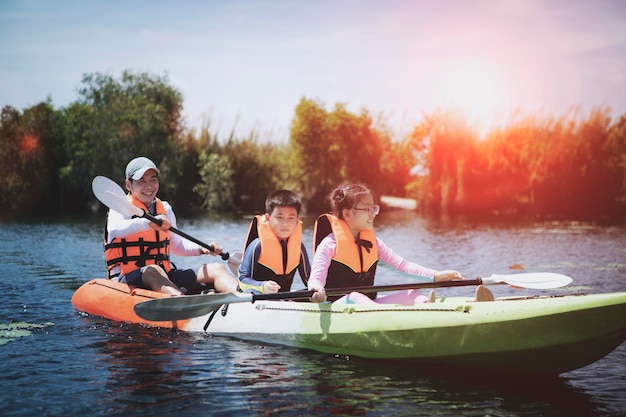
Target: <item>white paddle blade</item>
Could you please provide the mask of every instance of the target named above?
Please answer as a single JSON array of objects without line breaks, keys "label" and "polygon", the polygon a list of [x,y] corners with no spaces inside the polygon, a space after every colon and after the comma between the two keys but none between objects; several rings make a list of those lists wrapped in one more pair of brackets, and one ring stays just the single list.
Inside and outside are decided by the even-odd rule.
[{"label": "white paddle blade", "polygon": [[100,192],[108,191],[114,194],[118,194],[124,196],[125,194],[123,190],[117,183],[110,179],[106,177],[102,176],[95,176],[92,182],[92,190],[96,195]]},{"label": "white paddle blade", "polygon": [[568,285],[573,281],[570,277],[561,274],[544,272],[538,272],[534,273],[525,273],[505,275],[492,274],[490,278],[483,278],[483,284],[491,284],[504,283],[515,286],[532,289],[547,289],[563,287]]},{"label": "white paddle blade", "polygon": [[113,181],[108,178],[101,176],[96,176],[92,182],[92,190],[97,199],[110,208],[126,216],[137,216],[142,217],[144,214],[143,210],[133,205],[127,198],[122,188]]}]

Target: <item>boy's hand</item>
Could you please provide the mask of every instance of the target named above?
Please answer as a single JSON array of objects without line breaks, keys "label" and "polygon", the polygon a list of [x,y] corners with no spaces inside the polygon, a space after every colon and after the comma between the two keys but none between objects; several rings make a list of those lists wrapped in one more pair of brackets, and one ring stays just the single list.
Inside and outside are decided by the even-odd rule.
[{"label": "boy's hand", "polygon": [[262,284],[263,292],[266,294],[279,292],[280,288],[281,288],[279,284],[274,281],[264,281],[263,286]]}]

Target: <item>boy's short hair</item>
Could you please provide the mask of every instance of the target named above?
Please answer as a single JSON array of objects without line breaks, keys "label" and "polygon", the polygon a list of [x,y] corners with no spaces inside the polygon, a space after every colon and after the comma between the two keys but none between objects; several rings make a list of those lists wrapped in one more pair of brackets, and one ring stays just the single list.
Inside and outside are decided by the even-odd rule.
[{"label": "boy's short hair", "polygon": [[299,216],[301,207],[302,204],[299,196],[293,192],[289,190],[281,189],[283,190],[274,191],[268,195],[265,201],[265,208],[267,213],[271,214],[276,207],[291,207],[295,208]]}]

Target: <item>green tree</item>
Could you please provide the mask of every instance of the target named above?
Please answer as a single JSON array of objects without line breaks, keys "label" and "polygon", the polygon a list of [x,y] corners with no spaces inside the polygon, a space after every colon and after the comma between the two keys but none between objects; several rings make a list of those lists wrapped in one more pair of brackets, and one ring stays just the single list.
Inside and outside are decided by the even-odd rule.
[{"label": "green tree", "polygon": [[287,159],[285,146],[279,146],[268,143],[262,145],[252,133],[248,138],[241,140],[235,140],[231,137],[223,147],[222,151],[229,161],[233,174],[233,181],[235,186],[234,205],[238,210],[248,213],[264,213],[264,204],[266,196],[271,192],[279,188],[293,188],[294,184],[285,181],[287,168],[285,163]]},{"label": "green tree", "polygon": [[290,158],[291,174],[298,182],[308,211],[320,212],[329,210],[327,196],[334,187],[344,181],[359,181],[366,182],[379,194],[387,190],[388,182],[382,170],[381,158],[391,150],[389,136],[382,130],[376,129],[369,113],[365,109],[357,116],[348,112],[343,104],[337,104],[331,113],[323,109],[323,104],[303,97],[297,106],[292,124],[290,138]]},{"label": "green tree", "polygon": [[621,116],[615,124],[611,126],[608,139],[606,145],[606,150],[608,154],[607,167],[615,176],[620,184],[616,199],[621,201],[626,202],[626,114]]},{"label": "green tree", "polygon": [[170,199],[175,200],[177,212],[183,215],[195,215],[199,210],[203,210],[203,197],[193,190],[202,180],[198,167],[200,159],[200,153],[204,151],[208,153],[217,153],[221,152],[221,147],[218,142],[216,137],[211,134],[209,130],[210,125],[204,125],[197,132],[193,129],[186,132],[176,141],[175,149],[173,153],[174,157],[172,165],[179,167],[175,173],[171,171],[167,182],[171,186],[168,193]]},{"label": "green tree", "polygon": [[373,119],[367,110],[363,109],[359,116],[349,113],[343,104],[337,104],[333,112],[329,114],[329,125],[333,142],[339,145],[339,155],[341,159],[340,167],[342,180],[361,181],[371,186],[373,190],[380,194],[386,190],[386,180],[381,169],[381,162],[384,152],[389,146],[389,140],[388,136],[374,127]]},{"label": "green tree", "polygon": [[334,186],[342,180],[341,171],[341,150],[339,144],[335,143],[328,121],[328,114],[321,105],[313,100],[302,98],[296,108],[290,132],[290,163],[292,176],[298,183],[299,187],[302,191],[302,198],[308,211],[321,211],[327,206],[324,202],[327,195]]},{"label": "green tree", "polygon": [[206,151],[201,151],[198,166],[201,179],[201,182],[194,187],[194,191],[200,195],[203,201],[202,207],[209,211],[224,211],[232,209],[232,204],[234,193],[234,184],[232,180],[233,173],[228,160],[225,156],[221,156],[214,153],[210,153]]},{"label": "green tree", "polygon": [[428,117],[414,130],[409,142],[417,155],[417,164],[422,167],[421,176],[411,184],[421,204],[435,210],[468,213],[519,213],[524,211],[535,214],[581,218],[597,217],[613,211],[624,180],[624,173],[620,170],[618,157],[623,141],[619,128],[611,128],[607,110],[594,110],[587,119],[574,114],[556,119],[533,116],[520,117],[504,127],[491,131],[482,142],[464,123],[446,113],[437,113]]},{"label": "green tree", "polygon": [[380,163],[382,178],[385,182],[380,189],[390,196],[406,197],[410,194],[409,185],[415,176],[412,172],[415,165],[416,157],[413,153],[409,141],[404,140],[393,142],[389,141],[384,150]]},{"label": "green tree", "polygon": [[0,122],[0,181],[0,202],[3,212],[54,214],[60,210],[58,166],[61,138],[60,131],[61,115],[52,106],[49,100],[26,109],[22,113],[9,106],[3,107]]},{"label": "green tree", "polygon": [[468,205],[472,198],[472,193],[475,189],[471,169],[476,163],[476,144],[478,140],[477,133],[471,129],[464,118],[456,112],[439,111],[424,118],[423,122],[418,125],[408,139],[410,144],[409,149],[413,150],[416,156],[415,162],[417,170],[420,174],[409,186],[418,202],[426,210],[431,210],[449,212],[458,211],[461,206]]},{"label": "green tree", "polygon": [[0,146],[3,150],[0,154],[0,202],[2,207],[2,211],[6,213],[14,211],[23,206],[28,194],[29,184],[23,177],[23,172],[25,168],[21,155],[25,153],[22,149],[32,147],[27,146],[28,140],[22,145],[22,137],[21,115],[18,110],[9,106],[5,106],[2,110],[0,122]]},{"label": "green tree", "polygon": [[524,205],[529,206],[534,203],[533,184],[539,180],[539,176],[535,176],[540,168],[540,162],[546,148],[550,147],[551,136],[547,134],[550,121],[542,122],[535,117],[521,116],[516,119],[512,119],[508,125],[492,131],[481,145],[479,152],[484,158],[481,166],[484,191],[482,197],[484,204],[482,208],[486,211],[511,212],[518,210]]},{"label": "green tree", "polygon": [[[168,84],[167,77],[151,76],[145,73],[134,74],[125,70],[119,80],[105,74],[89,74],[84,76],[79,91],[79,100],[69,106],[65,112],[66,161],[61,170],[61,178],[64,184],[66,197],[78,202],[92,200],[89,184],[95,175],[106,175],[121,181],[124,177],[124,167],[129,160],[140,155],[149,157],[157,163],[164,179],[174,175],[179,169],[174,164],[174,144],[182,129],[180,114],[182,107],[182,94]],[[163,191],[166,196],[175,184],[166,181]]]},{"label": "green tree", "polygon": [[[620,187],[621,177],[611,170],[608,163],[611,157],[607,145],[609,141],[610,119],[606,110],[593,110],[587,120],[575,114],[555,120],[545,122],[537,136],[532,138],[533,144],[541,149],[536,154],[536,161],[531,171],[533,203],[533,210],[544,215],[565,216],[569,218],[594,217],[609,210]],[[537,137],[545,139],[538,141]]]}]

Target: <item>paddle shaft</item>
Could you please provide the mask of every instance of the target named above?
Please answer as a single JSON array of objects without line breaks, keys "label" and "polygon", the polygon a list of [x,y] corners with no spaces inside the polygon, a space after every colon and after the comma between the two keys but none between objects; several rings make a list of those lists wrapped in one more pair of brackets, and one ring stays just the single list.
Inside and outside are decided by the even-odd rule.
[{"label": "paddle shaft", "polygon": [[[468,286],[475,286],[480,285],[484,282],[480,277],[472,280],[447,281],[437,282],[431,282],[373,286],[365,286],[341,288],[330,288],[326,289],[326,295],[343,295],[352,292],[358,292],[365,293],[391,291],[396,291],[427,288],[455,287]],[[252,294],[252,301],[284,299],[291,299],[310,298],[315,291],[305,290],[291,292],[281,292],[270,294]]]},{"label": "paddle shaft", "polygon": [[[235,293],[221,293],[203,294],[180,297],[172,297],[158,298],[138,303],[134,306],[134,310],[137,315],[147,320],[156,321],[180,320],[203,316],[216,310],[223,305],[235,303],[247,303],[264,300],[305,300],[313,295],[315,291],[302,290],[291,292],[282,292],[271,294]],[[473,280],[402,284],[397,285],[365,286],[343,288],[327,289],[327,295],[341,295],[356,291],[360,292],[391,291],[425,288],[463,286],[480,285],[483,281],[480,278]]]},{"label": "paddle shaft", "polygon": [[[313,295],[315,291],[305,290],[290,292],[282,292],[271,294],[236,293],[220,293],[193,295],[182,297],[166,297],[137,303],[134,308],[137,315],[148,320],[159,321],[177,320],[198,317],[216,310],[219,306],[227,304],[252,302],[264,300],[306,300]],[[572,279],[562,274],[550,273],[524,273],[526,274],[503,275],[494,274],[489,277],[478,278],[471,280],[465,280],[384,285],[374,286],[360,286],[344,288],[326,288],[326,294],[333,296],[342,295],[354,292],[368,293],[375,292],[410,290],[414,289],[486,285],[507,284],[522,288],[545,289],[562,287],[571,283]]]},{"label": "paddle shaft", "polygon": [[[214,251],[214,247],[203,242],[174,227],[173,226],[169,228],[170,231],[179,235],[207,249],[212,252]],[[159,225],[162,225],[162,220],[159,219],[144,211],[144,213],[142,217],[144,217],[153,222]],[[219,254],[223,260],[227,260],[230,256],[228,252],[223,252]]]}]

